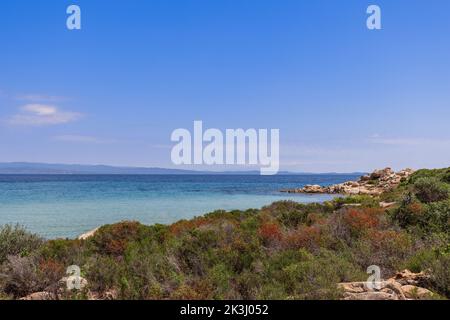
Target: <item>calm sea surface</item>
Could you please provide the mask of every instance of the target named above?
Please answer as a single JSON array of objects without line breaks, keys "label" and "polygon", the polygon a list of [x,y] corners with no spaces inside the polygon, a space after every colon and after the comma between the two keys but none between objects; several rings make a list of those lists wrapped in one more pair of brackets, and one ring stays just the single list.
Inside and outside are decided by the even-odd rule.
[{"label": "calm sea surface", "polygon": [[186,219],[219,209],[239,209],[258,208],[280,200],[293,200],[299,202],[311,202],[324,201],[334,197],[329,195],[297,195],[280,193],[281,189],[300,187],[307,184],[315,184],[328,185],[356,179],[355,175],[287,175],[271,176],[245,175],[0,175],[0,225],[18,223],[47,238],[74,237],[101,225],[126,220],[136,220],[146,224],[163,223],[171,223],[181,219]]}]

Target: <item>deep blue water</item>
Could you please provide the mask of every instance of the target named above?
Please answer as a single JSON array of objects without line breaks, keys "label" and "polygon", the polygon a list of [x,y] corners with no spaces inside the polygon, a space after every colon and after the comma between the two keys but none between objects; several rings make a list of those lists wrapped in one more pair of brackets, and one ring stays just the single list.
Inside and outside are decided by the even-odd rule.
[{"label": "deep blue water", "polygon": [[356,179],[355,175],[281,175],[277,176],[239,175],[0,175],[0,225],[15,223],[23,225],[29,230],[48,238],[67,237],[75,237],[100,225],[127,220],[136,220],[146,224],[163,223],[171,223],[181,219],[186,219],[219,209],[239,209],[258,208],[280,200],[292,200],[300,202],[316,202],[331,199],[331,195],[298,195],[280,193],[281,189],[300,187],[306,184],[328,185]]}]

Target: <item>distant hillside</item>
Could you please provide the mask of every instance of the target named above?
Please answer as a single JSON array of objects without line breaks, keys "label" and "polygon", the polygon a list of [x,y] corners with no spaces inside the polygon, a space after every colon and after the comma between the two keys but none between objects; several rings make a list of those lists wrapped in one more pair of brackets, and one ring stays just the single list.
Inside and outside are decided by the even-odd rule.
[{"label": "distant hillside", "polygon": [[169,169],[159,168],[122,167],[117,167],[102,165],[53,164],[38,163],[0,163],[0,174],[195,174],[199,172],[188,170]]},{"label": "distant hillside", "polygon": [[[258,175],[261,173],[257,170],[249,171],[224,171],[220,172],[210,171],[202,171],[175,169],[159,168],[133,167],[119,167],[103,165],[89,165],[67,164],[30,163],[22,162],[14,162],[12,163],[0,163],[0,174],[141,174],[213,174],[225,174]],[[279,174],[312,174],[310,173],[291,172],[285,171],[280,171]],[[346,173],[344,174],[361,175],[365,173],[354,172],[356,173]],[[321,173],[323,174],[332,175],[332,174],[339,175],[339,173]]]}]

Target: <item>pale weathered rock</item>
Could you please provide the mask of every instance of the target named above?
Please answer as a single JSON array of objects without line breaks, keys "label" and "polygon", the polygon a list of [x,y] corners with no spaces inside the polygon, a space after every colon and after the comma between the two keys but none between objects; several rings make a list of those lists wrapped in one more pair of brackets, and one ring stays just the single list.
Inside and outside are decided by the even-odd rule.
[{"label": "pale weathered rock", "polygon": [[370,175],[370,179],[373,180],[379,179],[383,177],[392,176],[394,173],[391,168],[387,168],[380,170],[376,170]]},{"label": "pale weathered rock", "polygon": [[108,290],[102,293],[89,291],[88,292],[87,294],[88,300],[117,300],[119,296],[117,290],[113,289],[109,290]]},{"label": "pale weathered rock", "polygon": [[382,287],[392,290],[396,295],[399,300],[406,300],[406,298],[402,290],[402,288],[401,284],[397,282],[393,279],[390,279],[383,284]]},{"label": "pale weathered rock", "polygon": [[426,283],[428,276],[424,273],[413,273],[408,270],[405,270],[398,273],[393,277],[385,281],[380,281],[369,287],[367,282],[358,282],[342,283],[338,284],[338,288],[343,292],[343,299],[346,300],[424,300],[432,298],[434,294],[430,290],[416,285],[420,283]]},{"label": "pale weathered rock", "polygon": [[48,292],[37,292],[29,295],[20,299],[21,300],[37,301],[38,300],[55,300],[56,298],[57,297],[53,294]]},{"label": "pale weathered rock", "polygon": [[319,193],[323,192],[323,188],[319,185],[308,185],[303,188],[308,192],[306,193]]},{"label": "pale weathered rock", "polygon": [[423,288],[411,285],[405,285],[401,287],[401,288],[404,294],[408,299],[423,300],[430,299],[433,295],[433,294],[430,290]]},{"label": "pale weathered rock", "polygon": [[416,273],[412,273],[412,272],[408,270],[404,270],[402,271],[397,273],[394,278],[395,280],[396,281],[403,285],[424,285],[428,283],[429,281],[429,275],[425,274],[424,272]]},{"label": "pale weathered rock", "polygon": [[86,240],[94,236],[95,234],[99,229],[100,228],[96,228],[92,230],[83,234],[78,237],[78,240]]},{"label": "pale weathered rock", "polygon": [[104,294],[104,300],[117,300],[119,295],[117,291],[118,290],[112,289],[107,291]]},{"label": "pale weathered rock", "polygon": [[344,300],[398,300],[398,298],[395,294],[391,294],[384,292],[364,292],[362,293],[348,293],[344,294]]},{"label": "pale weathered rock", "polygon": [[347,293],[362,293],[367,291],[366,284],[365,282],[352,282],[350,283],[339,283],[338,286],[340,289]]},{"label": "pale weathered rock", "polygon": [[379,204],[381,208],[389,208],[395,205],[397,203],[395,202],[380,202]]}]

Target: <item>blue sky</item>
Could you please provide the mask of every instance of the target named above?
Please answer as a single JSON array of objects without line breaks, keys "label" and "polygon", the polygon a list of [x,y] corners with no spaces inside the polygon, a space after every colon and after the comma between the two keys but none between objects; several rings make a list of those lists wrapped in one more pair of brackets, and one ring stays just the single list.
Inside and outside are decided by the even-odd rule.
[{"label": "blue sky", "polygon": [[[88,0],[56,1],[2,0],[0,7],[0,162],[16,161],[173,167],[170,160],[171,132],[178,128],[192,128],[193,120],[202,120],[206,128],[279,128],[281,139],[281,169],[286,170],[318,172],[337,171],[366,171],[381,167],[441,167],[449,165],[450,153],[450,18],[450,2],[446,0],[391,0],[387,1],[335,0],[181,0],[115,1]],[[69,31],[66,27],[66,8],[71,4],[80,5],[82,12],[82,31]],[[366,28],[366,8],[371,4],[380,5],[382,12],[382,31],[371,31]]]}]

